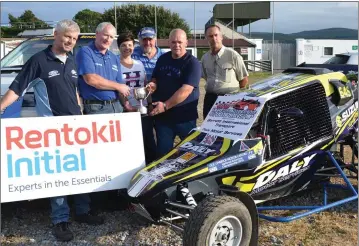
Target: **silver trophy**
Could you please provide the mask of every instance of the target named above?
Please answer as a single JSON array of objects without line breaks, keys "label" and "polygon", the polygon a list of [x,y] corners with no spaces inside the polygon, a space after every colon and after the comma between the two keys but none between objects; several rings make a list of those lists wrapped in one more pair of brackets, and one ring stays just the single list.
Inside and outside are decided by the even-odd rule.
[{"label": "silver trophy", "polygon": [[139,101],[140,103],[140,107],[139,105],[138,112],[139,112],[144,115],[147,114],[147,109],[143,104],[143,100],[146,100],[149,95],[150,95],[150,91],[145,87],[138,87],[133,89],[134,91],[134,95],[135,99]]}]

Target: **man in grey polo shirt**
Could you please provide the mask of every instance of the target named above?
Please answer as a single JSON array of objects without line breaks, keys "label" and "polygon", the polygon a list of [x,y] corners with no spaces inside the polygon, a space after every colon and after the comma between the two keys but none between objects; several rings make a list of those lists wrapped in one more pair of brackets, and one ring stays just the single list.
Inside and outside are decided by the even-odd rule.
[{"label": "man in grey polo shirt", "polygon": [[225,47],[222,43],[223,37],[219,27],[216,25],[211,25],[206,27],[205,34],[210,46],[210,50],[204,54],[201,60],[202,66],[202,77],[206,80],[206,84],[205,88],[206,92],[204,100],[203,111],[203,119],[205,119],[211,108],[217,99],[218,96],[229,94],[237,93],[248,84],[248,73],[242,58],[236,51],[231,48]]}]

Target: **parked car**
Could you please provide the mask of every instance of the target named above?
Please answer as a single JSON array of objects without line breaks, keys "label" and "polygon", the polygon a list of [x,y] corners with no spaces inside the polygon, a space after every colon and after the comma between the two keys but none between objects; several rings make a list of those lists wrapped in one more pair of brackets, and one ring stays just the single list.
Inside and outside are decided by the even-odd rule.
[{"label": "parked car", "polygon": [[[53,43],[54,37],[46,35],[48,36],[43,36],[31,38],[23,42],[18,46],[6,55],[1,61],[1,97],[5,94],[9,86],[15,78],[26,62],[35,54],[44,49],[49,45]],[[11,117],[33,117],[37,116],[35,108],[35,104],[36,104],[33,90],[31,89],[17,102],[22,104],[22,109],[19,115],[18,110],[12,110],[14,111]],[[95,33],[84,33],[79,35],[76,45],[73,51],[75,56],[80,47],[85,46],[95,39]],[[119,52],[116,41],[114,41],[109,49],[116,54],[119,54]],[[138,45],[137,39],[135,46]],[[11,106],[7,108],[10,109]]]},{"label": "parked car", "polygon": [[341,54],[336,54],[336,55],[325,62],[322,64],[330,64],[341,65],[345,64],[350,65],[358,65],[358,53],[343,53]]},{"label": "parked car", "polygon": [[309,67],[326,68],[333,71],[337,71],[342,72],[345,74],[349,74],[358,73],[358,53],[351,53],[347,53],[337,54],[322,64],[308,64],[304,62],[304,63],[298,65],[297,67]]}]

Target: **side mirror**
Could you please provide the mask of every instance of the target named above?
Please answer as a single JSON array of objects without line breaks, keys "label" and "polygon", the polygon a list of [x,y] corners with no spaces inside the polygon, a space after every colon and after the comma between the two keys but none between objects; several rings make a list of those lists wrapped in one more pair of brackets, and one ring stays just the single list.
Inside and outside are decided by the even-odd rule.
[{"label": "side mirror", "polygon": [[283,115],[284,116],[292,117],[296,118],[300,118],[304,116],[304,115],[303,111],[298,108],[293,107],[291,108],[290,108],[283,110],[279,112],[279,117]]}]

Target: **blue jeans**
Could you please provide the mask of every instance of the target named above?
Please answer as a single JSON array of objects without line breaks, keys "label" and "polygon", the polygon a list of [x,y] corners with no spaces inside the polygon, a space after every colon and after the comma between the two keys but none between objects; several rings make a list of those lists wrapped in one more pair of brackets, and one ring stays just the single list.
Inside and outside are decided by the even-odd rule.
[{"label": "blue jeans", "polygon": [[[69,221],[69,217],[70,211],[67,201],[67,197],[65,196],[61,196],[59,197],[54,197],[50,198],[51,208],[51,219],[53,224],[56,224],[62,222],[67,222]],[[90,209],[89,204],[90,203],[90,199],[89,194],[80,194],[72,196],[74,197],[75,207],[75,211],[77,215],[84,214],[88,213]]]},{"label": "blue jeans", "polygon": [[161,157],[170,151],[173,147],[175,136],[176,138],[177,134],[182,141],[188,134],[192,129],[196,127],[196,120],[180,123],[174,123],[166,121],[160,120],[155,120],[155,126],[157,142],[157,158]]},{"label": "blue jeans", "polygon": [[84,113],[85,115],[94,114],[104,114],[119,113],[123,112],[123,108],[120,102],[118,101],[117,101],[110,104],[103,105],[101,104],[84,104]]}]

